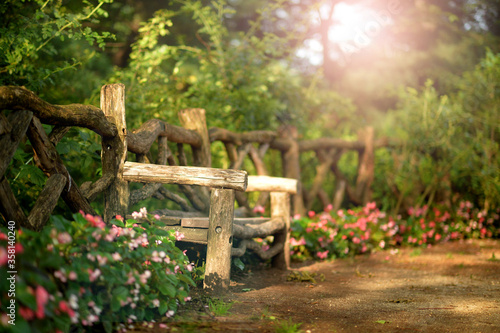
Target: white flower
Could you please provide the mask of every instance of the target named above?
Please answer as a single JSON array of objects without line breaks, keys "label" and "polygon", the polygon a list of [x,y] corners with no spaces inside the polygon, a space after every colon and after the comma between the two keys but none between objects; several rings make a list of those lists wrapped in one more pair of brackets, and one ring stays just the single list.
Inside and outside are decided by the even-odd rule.
[{"label": "white flower", "polygon": [[69,303],[72,309],[78,309],[78,298],[75,294],[71,294],[69,298]]}]

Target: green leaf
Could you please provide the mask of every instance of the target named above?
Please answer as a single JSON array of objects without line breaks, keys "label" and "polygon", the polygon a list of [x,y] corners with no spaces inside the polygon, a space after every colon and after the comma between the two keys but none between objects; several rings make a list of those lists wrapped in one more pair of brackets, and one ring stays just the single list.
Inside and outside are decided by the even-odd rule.
[{"label": "green leaf", "polygon": [[175,297],[176,293],[176,289],[173,285],[165,283],[159,286],[159,288],[160,292],[164,295],[168,296],[171,298]]},{"label": "green leaf", "polygon": [[111,224],[115,225],[119,227],[123,227],[122,228],[126,226],[124,225],[123,221],[118,220],[114,219],[111,222]]},{"label": "green leaf", "polygon": [[168,302],[162,302],[159,307],[158,312],[159,310],[160,315],[163,315],[169,310],[169,306]]},{"label": "green leaf", "polygon": [[104,327],[105,332],[108,333],[112,333],[113,331],[113,326],[111,321],[103,321],[102,323]]},{"label": "green leaf", "polygon": [[127,297],[129,293],[129,291],[126,287],[122,286],[120,286],[116,288],[112,291],[112,294],[122,300],[125,300]]},{"label": "green leaf", "polygon": [[23,165],[19,174],[19,178],[20,177],[29,181],[36,185],[41,186],[45,185],[46,177],[42,171],[37,167],[27,164],[29,165]]},{"label": "green leaf", "polygon": [[234,258],[236,259],[232,259],[234,260],[232,261],[234,265],[238,268],[243,271],[245,267],[244,263],[238,258]]},{"label": "green leaf", "polygon": [[379,320],[374,323],[382,324],[386,324],[387,322],[387,324],[391,322],[383,320]]}]

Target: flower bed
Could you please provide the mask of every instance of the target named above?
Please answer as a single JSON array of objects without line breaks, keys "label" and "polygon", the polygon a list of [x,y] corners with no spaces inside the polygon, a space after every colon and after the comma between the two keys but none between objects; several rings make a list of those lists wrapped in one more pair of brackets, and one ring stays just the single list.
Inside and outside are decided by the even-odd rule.
[{"label": "flower bed", "polygon": [[[148,223],[136,224],[135,220],[124,221],[120,218],[112,221],[111,227],[106,226],[100,217],[81,214],[75,214],[72,222],[53,216],[53,225],[40,232],[25,230],[8,230],[3,227],[0,236],[0,266],[2,270],[16,271],[14,283],[10,286],[4,283],[0,283],[0,302],[2,309],[0,325],[15,332],[59,332],[92,330],[99,326],[109,333],[114,329],[124,329],[133,322],[150,322],[174,315],[177,307],[190,299],[188,295],[189,287],[194,285],[191,275],[193,267],[183,252],[174,246],[175,239],[182,236],[156,228],[162,224],[149,216]],[[9,244],[15,244],[15,261],[9,261]],[[16,310],[10,313],[6,306],[14,301]],[[144,209],[135,216],[148,217]]]},{"label": "flower bed", "polygon": [[436,206],[431,209],[425,206],[421,208],[413,208],[409,210],[407,218],[389,216],[377,208],[375,203],[369,203],[364,207],[352,210],[341,210],[334,212],[327,208],[325,212],[319,213],[309,212],[307,217],[295,216],[292,222],[291,244],[292,258],[296,260],[303,260],[311,258],[322,259],[340,258],[403,245],[420,246],[431,246],[436,243],[465,238],[489,238],[498,236],[499,210],[487,212],[474,207],[469,201],[460,203],[458,209],[454,212],[449,212],[443,207]]}]

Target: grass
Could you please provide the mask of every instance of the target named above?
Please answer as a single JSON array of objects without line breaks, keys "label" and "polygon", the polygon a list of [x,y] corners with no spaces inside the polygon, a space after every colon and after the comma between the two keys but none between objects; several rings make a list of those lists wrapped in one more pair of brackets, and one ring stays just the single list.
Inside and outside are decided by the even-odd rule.
[{"label": "grass", "polygon": [[208,306],[211,313],[215,316],[224,316],[230,314],[229,310],[230,310],[234,303],[235,302],[230,302],[228,303],[222,300],[218,299],[209,299]]},{"label": "grass", "polygon": [[303,324],[301,323],[293,323],[292,318],[288,318],[288,320],[280,320],[275,322],[275,332],[278,333],[298,333],[302,332],[299,327]]}]

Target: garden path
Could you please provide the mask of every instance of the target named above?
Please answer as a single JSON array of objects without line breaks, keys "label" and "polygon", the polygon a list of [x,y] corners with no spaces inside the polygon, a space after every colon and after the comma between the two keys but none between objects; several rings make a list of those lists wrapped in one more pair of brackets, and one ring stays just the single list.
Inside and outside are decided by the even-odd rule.
[{"label": "garden path", "polygon": [[[277,332],[277,328],[289,320],[293,324],[301,323],[301,332],[493,332],[500,332],[500,240],[470,240],[445,243],[426,249],[404,248],[395,253],[384,251],[351,259],[295,264],[293,274],[268,268],[254,271],[232,283],[230,293],[223,299],[235,302],[227,316],[215,317],[208,315],[195,300],[190,308],[179,311],[180,319],[175,325],[169,324],[171,330],[178,332]],[[316,284],[310,281],[286,281],[292,277],[305,276],[305,272],[315,275]]]}]

